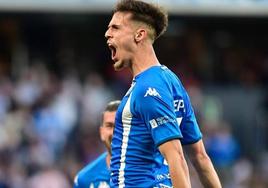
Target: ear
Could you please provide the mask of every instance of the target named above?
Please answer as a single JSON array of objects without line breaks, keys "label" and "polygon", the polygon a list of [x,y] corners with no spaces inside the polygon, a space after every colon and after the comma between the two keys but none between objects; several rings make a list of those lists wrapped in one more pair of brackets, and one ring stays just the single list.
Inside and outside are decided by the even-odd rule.
[{"label": "ear", "polygon": [[135,38],[134,38],[136,43],[141,42],[139,41],[145,40],[143,39],[147,37],[147,31],[145,29],[141,28],[136,31]]}]

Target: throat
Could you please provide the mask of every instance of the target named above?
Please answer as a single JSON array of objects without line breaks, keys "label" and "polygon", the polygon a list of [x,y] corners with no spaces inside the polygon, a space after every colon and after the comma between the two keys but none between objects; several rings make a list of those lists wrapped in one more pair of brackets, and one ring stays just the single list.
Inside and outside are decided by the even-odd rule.
[{"label": "throat", "polygon": [[111,156],[108,152],[107,154],[106,159],[106,164],[108,169],[110,169],[110,164]]}]

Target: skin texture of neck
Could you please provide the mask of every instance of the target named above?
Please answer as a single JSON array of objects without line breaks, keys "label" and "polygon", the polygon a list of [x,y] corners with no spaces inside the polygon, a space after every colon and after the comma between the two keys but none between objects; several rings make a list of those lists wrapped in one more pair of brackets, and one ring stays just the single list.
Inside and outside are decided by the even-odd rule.
[{"label": "skin texture of neck", "polygon": [[134,78],[136,76],[140,73],[144,71],[153,66],[155,66],[160,65],[160,64],[157,58],[152,45],[147,41],[145,41],[140,44],[136,44],[141,46],[136,50],[136,51],[131,62],[131,63],[130,69]]},{"label": "skin texture of neck", "polygon": [[110,168],[110,164],[111,156],[109,152],[108,151],[106,158],[106,163],[109,170]]}]

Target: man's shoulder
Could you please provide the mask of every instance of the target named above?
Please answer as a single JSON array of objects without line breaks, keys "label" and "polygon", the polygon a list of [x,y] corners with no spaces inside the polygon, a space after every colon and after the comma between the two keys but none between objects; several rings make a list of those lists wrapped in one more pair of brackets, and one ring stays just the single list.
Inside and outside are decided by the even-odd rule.
[{"label": "man's shoulder", "polygon": [[141,91],[146,90],[149,88],[163,87],[163,83],[164,81],[163,77],[161,73],[161,69],[160,66],[158,67],[154,67],[154,68],[147,71],[141,75],[138,79],[136,84],[135,85],[135,90]]},{"label": "man's shoulder", "polygon": [[165,85],[170,85],[170,83],[176,83],[180,82],[179,78],[178,77],[175,73],[165,66],[163,65],[159,66],[156,66],[150,69],[140,76],[140,85],[147,85],[145,84],[152,85],[160,86]]},{"label": "man's shoulder", "polygon": [[91,182],[98,181],[98,179],[100,180],[104,180],[109,179],[110,173],[107,167],[106,162],[106,157],[107,153],[103,153],[103,154],[80,170],[77,174],[75,181],[76,184],[84,184],[82,185],[88,184]]},{"label": "man's shoulder", "polygon": [[161,75],[162,73],[168,71],[166,70],[170,70],[167,67],[163,66],[154,66],[146,70],[142,73],[141,73],[140,77],[141,77],[143,83],[145,82],[146,84],[146,81],[150,83],[153,82],[157,82],[157,80],[161,79]]}]

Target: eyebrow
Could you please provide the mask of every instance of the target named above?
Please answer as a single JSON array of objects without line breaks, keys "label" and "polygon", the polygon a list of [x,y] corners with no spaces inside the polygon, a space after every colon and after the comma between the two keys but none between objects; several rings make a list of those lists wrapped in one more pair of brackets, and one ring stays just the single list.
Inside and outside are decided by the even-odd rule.
[{"label": "eyebrow", "polygon": [[104,125],[109,126],[114,126],[114,123],[110,122],[107,122],[103,123],[103,126],[106,126]]},{"label": "eyebrow", "polygon": [[111,28],[119,28],[121,26],[118,24],[110,24],[112,25],[108,25],[107,29],[108,27],[108,29]]}]

